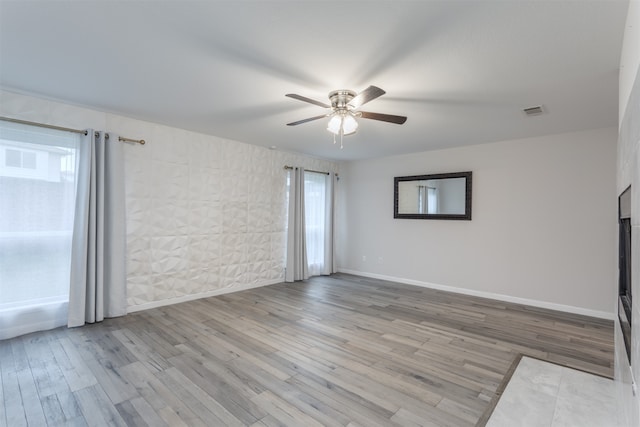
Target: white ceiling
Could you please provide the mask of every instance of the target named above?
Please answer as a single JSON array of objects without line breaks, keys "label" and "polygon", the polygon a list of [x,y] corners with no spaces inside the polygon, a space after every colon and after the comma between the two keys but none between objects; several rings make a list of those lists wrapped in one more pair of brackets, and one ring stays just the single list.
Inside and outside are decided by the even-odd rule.
[{"label": "white ceiling", "polygon": [[[619,60],[628,2],[620,0],[596,1],[481,1],[127,1],[4,1],[0,1],[0,86],[5,89],[42,96],[146,120],[264,146],[338,160],[361,159],[616,125]],[[284,97],[291,92],[326,102],[329,90],[340,89],[362,90],[371,84],[385,89],[387,94],[367,104],[363,110],[409,116],[404,126],[361,119],[358,134],[345,137],[343,150],[333,145],[324,119],[289,128],[286,123],[324,113],[322,108]],[[521,109],[542,104],[547,111],[546,115],[526,117]]]}]

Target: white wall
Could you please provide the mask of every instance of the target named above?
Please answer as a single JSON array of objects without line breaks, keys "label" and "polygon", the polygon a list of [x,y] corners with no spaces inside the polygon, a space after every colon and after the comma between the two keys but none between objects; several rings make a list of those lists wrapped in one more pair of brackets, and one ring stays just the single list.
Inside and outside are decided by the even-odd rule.
[{"label": "white wall", "polygon": [[[617,195],[632,185],[632,294],[635,295],[632,312],[631,362],[632,374],[619,325],[616,320],[615,335],[615,378],[618,385],[619,399],[628,425],[640,426],[640,392],[634,397],[632,390],[633,375],[636,381],[640,380],[640,297],[640,255],[640,195],[640,1],[634,0],[630,2],[625,31],[620,72],[620,125],[617,152]],[[617,288],[614,294],[617,299]]]},{"label": "white wall", "polygon": [[636,79],[637,72],[640,67],[640,0],[630,0],[629,7],[625,27],[620,66],[619,81],[619,120],[621,123],[625,115],[626,108],[629,102],[629,98]]},{"label": "white wall", "polygon": [[[516,300],[612,318],[614,305],[615,245],[616,221],[615,164],[616,128],[563,134],[347,163],[343,168],[341,181],[349,198],[342,201],[344,211],[341,216],[346,223],[339,238],[343,250],[338,262],[341,270],[420,284],[440,285],[464,292]],[[393,219],[393,176],[473,171],[472,221]]]},{"label": "white wall", "polygon": [[285,205],[286,165],[302,166],[309,169],[339,172],[337,163],[282,152],[115,115],[0,90],[0,115],[78,129],[93,128],[147,141],[147,145],[125,144],[125,155],[127,227],[127,283],[129,311],[282,281],[285,249]]}]

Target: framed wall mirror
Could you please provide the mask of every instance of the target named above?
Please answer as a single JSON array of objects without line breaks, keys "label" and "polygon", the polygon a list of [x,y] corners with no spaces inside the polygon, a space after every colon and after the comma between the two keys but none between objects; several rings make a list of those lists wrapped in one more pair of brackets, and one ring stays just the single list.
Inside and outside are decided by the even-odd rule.
[{"label": "framed wall mirror", "polygon": [[421,219],[471,220],[472,182],[472,172],[463,172],[423,175],[394,177],[394,218]]}]

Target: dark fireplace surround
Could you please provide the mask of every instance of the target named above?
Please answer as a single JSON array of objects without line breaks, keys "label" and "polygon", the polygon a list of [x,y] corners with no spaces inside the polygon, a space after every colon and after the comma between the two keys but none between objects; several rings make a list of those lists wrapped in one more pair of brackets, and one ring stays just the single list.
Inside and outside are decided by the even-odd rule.
[{"label": "dark fireplace surround", "polygon": [[619,280],[618,316],[622,330],[627,356],[631,364],[631,327],[632,305],[631,270],[631,187],[628,187],[619,197],[618,203],[619,217]]}]

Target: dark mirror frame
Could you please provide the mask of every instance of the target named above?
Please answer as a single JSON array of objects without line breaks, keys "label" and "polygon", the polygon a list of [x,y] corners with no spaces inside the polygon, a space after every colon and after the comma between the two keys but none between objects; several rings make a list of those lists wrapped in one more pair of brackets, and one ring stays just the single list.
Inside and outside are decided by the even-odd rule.
[{"label": "dark mirror frame", "polygon": [[[394,177],[394,218],[405,219],[431,219],[454,220],[471,220],[472,192],[472,171],[462,172],[408,176]],[[398,213],[398,186],[399,182],[410,181],[417,181],[439,179],[448,179],[451,178],[465,178],[465,214],[404,214]]]}]

